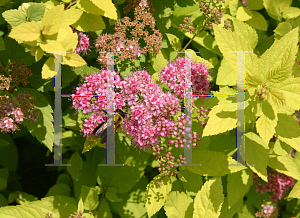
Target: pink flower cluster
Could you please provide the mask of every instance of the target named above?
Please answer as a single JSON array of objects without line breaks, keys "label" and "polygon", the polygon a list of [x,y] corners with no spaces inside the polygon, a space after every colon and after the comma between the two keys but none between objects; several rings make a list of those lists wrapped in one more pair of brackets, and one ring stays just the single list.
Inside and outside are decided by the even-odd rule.
[{"label": "pink flower cluster", "polygon": [[254,173],[254,181],[256,189],[256,192],[260,192],[262,194],[266,192],[270,193],[269,201],[270,200],[276,202],[282,199],[287,192],[294,184],[294,178],[290,177],[278,172],[275,170],[268,167],[267,169],[268,171],[268,181],[265,185],[260,182],[258,184],[258,179],[259,179],[258,175]]},{"label": "pink flower cluster", "polygon": [[130,113],[128,118],[124,122],[124,131],[137,143],[135,144],[141,148],[146,148],[158,143],[159,137],[165,137],[170,135],[175,125],[170,116],[180,110],[180,103],[178,99],[170,93],[164,93],[158,85],[152,81],[150,75],[145,71],[138,71],[124,79],[122,91],[124,99],[130,107]]},{"label": "pink flower cluster", "polygon": [[77,32],[78,36],[78,43],[76,48],[74,52],[75,53],[79,54],[81,52],[84,54],[86,54],[89,49],[90,51],[89,46],[90,46],[89,37],[85,34],[82,32],[78,31],[73,27],[71,25],[71,29],[72,27],[73,32]]},{"label": "pink flower cluster", "polygon": [[[151,77],[147,71],[142,70],[135,72],[130,76],[121,81],[120,77],[115,72],[114,77],[115,88],[121,90],[115,94],[116,109],[122,109],[127,104],[130,108],[130,112],[124,120],[124,126],[123,130],[132,138],[136,145],[142,149],[146,148],[158,143],[159,137],[165,137],[171,134],[175,125],[170,116],[180,110],[180,100],[170,93],[164,93],[156,83],[152,82]],[[85,82],[76,88],[76,95],[72,95],[73,107],[77,110],[82,110],[84,114],[89,114],[89,118],[84,120],[83,128],[84,136],[86,137],[92,135],[94,129],[101,123],[107,120],[102,110],[106,108],[107,102],[107,74],[109,73],[113,77],[112,72],[104,70],[101,72],[85,77]]]},{"label": "pink flower cluster", "polygon": [[277,205],[271,205],[263,204],[261,205],[263,209],[260,211],[258,211],[255,215],[257,216],[255,217],[271,218],[277,218],[278,216],[278,210],[276,206]]},{"label": "pink flower cluster", "polygon": [[[85,77],[85,82],[76,88],[76,94],[71,97],[71,99],[73,102],[73,107],[77,110],[81,110],[84,114],[88,114],[90,117],[84,120],[83,128],[84,136],[86,137],[92,135],[93,131],[100,123],[105,122],[107,118],[102,109],[106,109],[107,103],[107,74],[112,77],[114,77],[114,83],[116,88],[120,88],[122,83],[120,77],[117,73],[105,70],[102,70],[101,73],[96,73]],[[126,105],[120,93],[115,93],[115,103],[116,109],[121,109]]]},{"label": "pink flower cluster", "polygon": [[[160,79],[172,89],[178,96],[182,98],[184,97],[185,81],[185,58],[181,58],[179,57],[174,61],[168,64],[160,73]],[[208,82],[209,74],[208,70],[205,65],[206,64],[198,64],[192,61],[191,62],[192,77],[193,91],[193,95],[208,94],[210,85],[209,80]]]}]

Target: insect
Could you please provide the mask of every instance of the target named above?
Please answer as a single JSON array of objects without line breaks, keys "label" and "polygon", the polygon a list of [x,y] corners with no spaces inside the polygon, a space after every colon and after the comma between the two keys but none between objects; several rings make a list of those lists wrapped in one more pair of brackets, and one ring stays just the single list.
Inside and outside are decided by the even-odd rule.
[{"label": "insect", "polygon": [[[93,134],[94,134],[96,138],[101,138],[100,144],[101,142],[101,144],[105,143],[106,139],[107,139],[107,135],[110,135],[111,133],[112,132],[107,133],[107,126],[112,124],[113,120],[111,119],[110,118],[107,122],[103,122],[98,126],[94,129]],[[117,109],[115,112],[115,116],[114,127],[115,130],[119,128],[123,122],[123,120],[125,117],[125,111],[124,113],[121,109]],[[103,110],[104,113],[107,114],[107,112]]]}]

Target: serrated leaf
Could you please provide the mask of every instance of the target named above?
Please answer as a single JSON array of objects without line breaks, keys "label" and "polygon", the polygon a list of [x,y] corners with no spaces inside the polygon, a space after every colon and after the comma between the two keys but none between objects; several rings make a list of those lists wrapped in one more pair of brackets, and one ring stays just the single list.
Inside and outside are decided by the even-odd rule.
[{"label": "serrated leaf", "polygon": [[263,15],[262,16],[259,12],[253,11],[252,12],[253,16],[252,17],[250,20],[244,21],[248,24],[254,28],[259,30],[266,31],[267,31],[268,25],[266,21],[266,20]]},{"label": "serrated leaf", "polygon": [[224,57],[221,62],[221,64],[218,70],[218,72],[216,82],[217,85],[222,85],[235,86],[236,84],[237,78],[237,74],[235,70],[233,69],[232,68],[226,60]]},{"label": "serrated leaf", "polygon": [[179,193],[177,190],[176,192],[172,192],[169,194],[167,199],[164,205],[164,208],[166,212],[167,217],[178,218],[192,217],[193,211],[193,206],[192,202],[193,202],[192,198],[188,196],[183,192]]},{"label": "serrated leaf", "polygon": [[272,86],[273,87],[278,89],[283,93],[285,100],[285,104],[295,110],[298,110],[300,107],[300,100],[299,102],[300,94],[300,79],[299,77],[293,78],[295,77],[291,77],[289,78],[288,78],[282,82],[277,84],[273,83]]},{"label": "serrated leaf", "polygon": [[299,200],[300,196],[300,182],[298,181],[292,189],[288,196],[288,198],[298,198]]},{"label": "serrated leaf", "polygon": [[296,7],[290,7],[285,11],[284,11],[282,15],[284,19],[291,19],[299,16],[300,14],[300,9]]},{"label": "serrated leaf", "polygon": [[276,128],[278,117],[277,119],[277,114],[272,106],[268,101],[264,101],[262,104],[262,113],[263,113],[256,122],[256,125],[257,131],[267,147],[269,143],[269,141],[273,136],[275,132],[275,126]]},{"label": "serrated leaf", "polygon": [[287,100],[286,98],[280,90],[275,88],[269,88],[269,92],[266,94],[267,98],[267,99],[272,105],[281,107],[286,105]]},{"label": "serrated leaf", "polygon": [[43,16],[45,12],[46,6],[43,4],[36,3],[31,5],[30,5],[26,11],[27,17],[29,21],[39,21]]},{"label": "serrated leaf", "polygon": [[11,10],[4,11],[2,14],[3,17],[6,21],[8,23],[13,27],[15,27],[21,24],[26,22],[26,13],[23,12],[23,11],[15,9],[11,9]]},{"label": "serrated leaf", "polygon": [[294,160],[290,155],[286,155],[282,156],[273,155],[269,157],[268,166],[269,166],[277,171],[286,175],[292,177],[297,180],[300,180],[300,173],[296,164]]},{"label": "serrated leaf", "polygon": [[46,12],[41,21],[42,26],[43,30],[45,27],[47,30],[48,31],[43,33],[46,35],[51,35],[56,34],[59,30],[60,29],[63,18],[64,5],[59,5],[55,7]]},{"label": "serrated leaf", "polygon": [[105,195],[108,200],[112,202],[120,202],[124,199],[118,197],[117,194],[117,188],[113,187],[108,187],[107,191],[106,189],[106,193]]},{"label": "serrated leaf", "polygon": [[83,161],[81,157],[77,151],[75,152],[74,152],[68,162],[68,164],[71,164],[71,166],[67,166],[67,169],[71,176],[73,180],[77,181],[79,177],[79,175],[83,165]]},{"label": "serrated leaf", "polygon": [[13,38],[14,39],[28,42],[30,41],[34,41],[38,39],[40,35],[40,31],[39,27],[35,24],[30,22],[25,22],[27,23],[23,23],[13,28],[9,35],[9,37]]},{"label": "serrated leaf", "polygon": [[279,40],[274,43],[261,57],[263,69],[262,71],[264,78],[270,82],[270,86],[280,83],[285,80],[291,75],[292,71],[291,71],[293,64],[295,60],[298,49],[296,45],[298,41],[298,27],[285,35]]},{"label": "serrated leaf", "polygon": [[42,143],[52,152],[53,148],[54,136],[53,116],[52,115],[53,111],[51,106],[46,98],[43,94],[36,90],[29,88],[19,88],[21,92],[22,91],[28,92],[33,95],[36,99],[34,108],[35,107],[40,113],[40,115],[37,121],[38,122],[34,122],[30,123],[26,120],[22,124],[25,125],[32,136],[36,137],[38,141]]},{"label": "serrated leaf", "polygon": [[15,215],[19,213],[19,217],[18,215],[17,218],[21,218],[25,217],[21,214],[26,214],[26,217],[26,218],[43,218],[45,217],[45,213],[38,207],[33,205],[19,205],[17,206],[13,206],[1,207],[0,210],[0,216],[4,218],[12,218],[17,216]]},{"label": "serrated leaf", "polygon": [[244,135],[245,137],[245,160],[246,160],[248,164],[252,164],[254,165],[249,168],[265,181],[267,182],[267,169],[266,171],[268,160],[268,148],[263,141],[259,136],[252,132],[249,132]]},{"label": "serrated leaf", "polygon": [[55,76],[55,72],[54,65],[55,59],[53,57],[49,57],[47,61],[44,64],[42,68],[42,79],[46,79],[53,78]]},{"label": "serrated leaf", "polygon": [[72,67],[78,67],[83,66],[87,64],[83,58],[78,54],[74,53],[70,53],[68,54],[66,55],[68,56],[63,57],[63,62],[62,60],[61,64],[68,65]]},{"label": "serrated leaf", "polygon": [[83,185],[82,184],[80,197],[82,198],[83,204],[84,209],[87,210],[91,211],[96,209],[99,204],[99,194],[101,194],[101,188],[97,186],[93,187],[90,187]]},{"label": "serrated leaf", "polygon": [[245,21],[250,20],[253,16],[252,11],[250,11],[244,7],[242,6],[240,7],[239,7],[237,11],[236,18],[241,21]]},{"label": "serrated leaf", "polygon": [[172,188],[172,184],[169,177],[166,177],[162,179],[163,183],[160,187],[157,183],[159,180],[159,176],[157,176],[153,178],[153,179],[147,186],[146,190],[146,194],[145,198],[146,198],[145,206],[146,206],[149,218],[151,218],[155,213],[159,211],[164,204],[168,196],[168,195]]},{"label": "serrated leaf", "polygon": [[293,147],[295,150],[300,151],[300,129],[298,124],[291,116],[284,114],[278,114],[278,120],[277,125],[275,129],[276,133],[276,136],[282,141]]},{"label": "serrated leaf", "polygon": [[76,23],[73,24],[73,27],[80,31],[85,32],[93,32],[99,30],[105,29],[106,27],[104,22],[101,16],[90,14],[84,12]]},{"label": "serrated leaf", "polygon": [[228,202],[228,206],[232,206],[238,202],[238,201],[243,200],[244,195],[249,191],[250,187],[253,183],[253,173],[248,169],[244,170],[231,174],[230,173],[227,177],[227,192]]},{"label": "serrated leaf", "polygon": [[232,19],[234,26],[235,33],[236,33],[240,36],[244,38],[250,45],[253,50],[256,46],[258,42],[258,36],[256,32],[252,27],[245,23],[240,21],[240,20],[233,18]]},{"label": "serrated leaf", "polygon": [[63,26],[59,31],[57,37],[57,41],[63,46],[63,50],[66,51],[72,52],[76,49],[78,42],[78,37],[77,33],[73,33],[72,29],[68,26]]},{"label": "serrated leaf", "polygon": [[194,200],[194,209],[193,218],[199,218],[208,217],[215,218],[219,217],[222,205],[224,201],[224,196],[223,191],[222,182],[220,177],[216,177],[212,179],[211,179],[204,183],[203,187],[198,192]]}]

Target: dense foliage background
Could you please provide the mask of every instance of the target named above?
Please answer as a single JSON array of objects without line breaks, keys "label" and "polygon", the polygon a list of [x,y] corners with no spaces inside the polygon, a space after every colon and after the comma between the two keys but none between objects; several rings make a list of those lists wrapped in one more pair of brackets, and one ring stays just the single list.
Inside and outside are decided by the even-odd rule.
[{"label": "dense foliage background", "polygon": [[[87,217],[120,217],[124,218],[161,217],[179,218],[226,217],[300,217],[300,88],[300,58],[299,47],[300,1],[296,0],[165,0],[38,0],[34,1],[12,0],[1,0],[0,5],[0,140],[0,217]],[[115,133],[115,163],[123,166],[97,166],[107,162],[106,145],[94,136],[94,129],[108,119],[103,110],[107,110],[107,78],[114,78],[115,90],[115,109],[122,109],[126,114],[124,121]],[[233,97],[237,92],[237,63],[244,63],[244,84],[245,96],[244,113],[245,165],[236,166],[236,129],[244,124],[237,123],[237,98]],[[54,87],[55,65],[61,57],[62,87],[62,165],[54,164],[57,159],[54,146],[54,138],[60,135],[54,131],[55,93]],[[185,108],[185,74],[190,62],[194,98],[191,108]],[[195,167],[185,163],[185,146],[192,150],[193,164],[202,164]],[[192,130],[188,130],[186,110],[191,110]],[[108,52],[114,52],[114,62],[108,62]],[[244,59],[238,60],[236,52],[244,52]],[[108,70],[108,65],[115,65],[115,74]]]}]

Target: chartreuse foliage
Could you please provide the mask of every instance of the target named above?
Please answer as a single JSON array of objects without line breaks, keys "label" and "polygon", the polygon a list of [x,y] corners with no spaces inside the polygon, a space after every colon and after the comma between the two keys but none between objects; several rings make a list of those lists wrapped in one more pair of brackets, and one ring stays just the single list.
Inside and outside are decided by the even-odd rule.
[{"label": "chartreuse foliage", "polygon": [[[0,217],[44,218],[48,212],[53,217],[68,217],[76,212],[87,218],[141,218],[145,217],[160,218],[194,218],[219,217],[224,218],[255,217],[255,213],[269,196],[256,192],[253,180],[255,172],[263,182],[268,182],[267,166],[295,179],[295,185],[288,195],[280,202],[280,217],[299,217],[300,204],[300,128],[293,113],[300,108],[300,54],[299,50],[300,2],[296,0],[247,0],[247,6],[238,0],[226,0],[222,5],[225,12],[220,25],[214,25],[212,30],[203,31],[196,36],[188,32],[178,31],[185,17],[190,16],[197,33],[203,26],[205,18],[199,7],[201,0],[173,1],[150,0],[155,8],[156,27],[163,35],[163,44],[158,55],[144,54],[133,62],[136,68],[146,66],[153,79],[160,85],[159,72],[181,52],[188,41],[193,38],[192,42],[185,51],[191,53],[192,60],[197,63],[204,63],[211,75],[212,93],[215,97],[196,99],[192,117],[196,117],[199,109],[211,109],[207,117],[193,120],[192,128],[201,139],[193,150],[193,163],[201,166],[177,166],[178,176],[161,178],[157,170],[159,160],[153,160],[152,149],[141,150],[134,148],[131,140],[118,130],[115,135],[115,163],[124,166],[97,166],[106,163],[106,145],[91,137],[85,140],[78,130],[84,116],[82,112],[75,113],[68,101],[63,99],[63,151],[63,163],[71,166],[50,167],[46,178],[53,183],[39,185],[34,182],[37,175],[29,175],[31,180],[23,185],[28,169],[24,169],[25,162],[32,159],[31,167],[45,162],[45,153],[33,153],[38,142],[45,145],[49,153],[53,151],[54,132],[53,121],[53,85],[55,53],[61,52],[63,81],[62,85],[64,93],[70,94],[83,76],[93,72],[99,72],[100,67],[96,62],[97,55],[93,44],[87,56],[74,53],[78,43],[78,36],[71,27],[89,34],[92,44],[101,33],[114,33],[114,24],[117,19],[127,16],[133,21],[133,13],[125,14],[123,9],[128,3],[123,0],[44,0],[20,4],[16,1],[0,1],[0,25],[10,30],[0,31],[0,61],[3,68],[13,61],[25,63],[33,73],[26,88],[17,87],[12,96],[24,91],[31,93],[36,99],[35,107],[41,114],[37,122],[31,123],[24,121],[24,127],[16,135],[0,134]],[[245,156],[246,166],[236,165],[236,126],[237,103],[235,97],[222,97],[216,95],[235,95],[237,91],[237,52],[244,52],[245,120]],[[175,148],[163,137],[159,144],[165,149],[169,146],[173,156],[184,155],[184,148]],[[47,186],[47,190],[41,191],[42,195],[34,194],[26,188],[31,185],[39,191],[40,187]],[[134,69],[127,67],[119,73],[126,78]],[[233,27],[230,31],[223,28],[225,19],[230,20]],[[289,153],[292,147],[296,151],[294,159]],[[274,135],[278,138],[275,142],[269,141]],[[207,122],[204,127],[200,122]],[[171,89],[165,85],[164,90]]]}]

